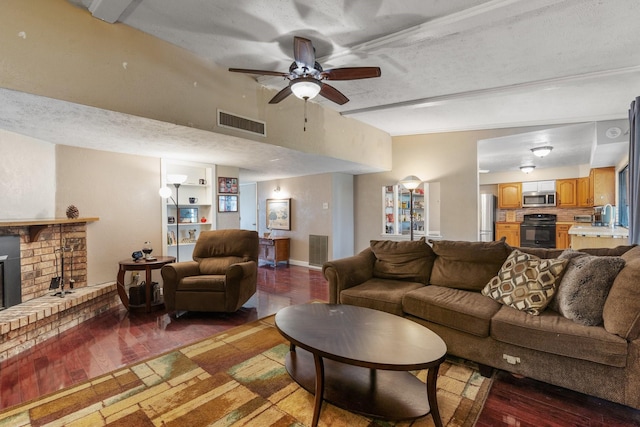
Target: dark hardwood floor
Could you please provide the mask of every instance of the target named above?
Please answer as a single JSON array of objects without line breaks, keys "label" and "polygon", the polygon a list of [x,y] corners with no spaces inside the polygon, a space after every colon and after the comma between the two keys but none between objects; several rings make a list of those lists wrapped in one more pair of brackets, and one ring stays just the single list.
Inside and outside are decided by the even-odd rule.
[{"label": "dark hardwood floor", "polygon": [[[328,287],[320,271],[294,266],[287,267],[281,264],[277,269],[269,266],[260,266],[258,276],[258,292],[240,311],[230,314],[202,313],[188,313],[177,319],[162,311],[148,314],[130,314],[122,308],[111,310],[62,334],[57,338],[49,340],[18,356],[0,364],[0,410],[41,396],[101,375],[128,364],[143,360],[241,324],[267,316],[286,306],[317,300],[328,301]],[[480,427],[497,426],[523,427],[558,426],[602,427],[619,426],[640,426],[640,411],[529,379],[518,379],[504,372],[498,372],[483,411],[476,425]]]}]

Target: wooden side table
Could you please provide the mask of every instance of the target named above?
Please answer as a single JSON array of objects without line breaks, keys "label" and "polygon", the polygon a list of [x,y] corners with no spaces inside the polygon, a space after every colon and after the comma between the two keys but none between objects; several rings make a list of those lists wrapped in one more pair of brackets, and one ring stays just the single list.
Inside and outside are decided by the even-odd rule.
[{"label": "wooden side table", "polygon": [[[161,301],[152,303],[151,298],[152,276],[152,270],[159,269],[164,265],[175,262],[175,257],[169,256],[161,256],[156,258],[156,260],[150,261],[143,260],[137,261],[130,259],[119,261],[119,269],[117,277],[117,289],[119,297],[126,308],[130,311],[140,311],[149,312],[156,309],[162,308],[165,304]],[[145,292],[145,305],[130,305],[124,282],[125,271],[139,271],[144,269],[146,273]]]},{"label": "wooden side table", "polygon": [[275,268],[279,262],[284,261],[289,265],[290,249],[290,238],[286,237],[274,237],[272,238],[259,238],[259,244],[260,248],[259,253],[259,259],[267,261],[273,262]]}]

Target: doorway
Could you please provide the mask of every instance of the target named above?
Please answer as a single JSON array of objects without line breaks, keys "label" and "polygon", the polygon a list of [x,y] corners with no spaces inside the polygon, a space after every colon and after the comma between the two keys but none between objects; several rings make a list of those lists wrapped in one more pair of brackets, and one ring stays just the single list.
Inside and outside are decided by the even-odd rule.
[{"label": "doorway", "polygon": [[240,225],[242,229],[258,231],[257,222],[257,183],[249,183],[247,184],[240,184]]}]

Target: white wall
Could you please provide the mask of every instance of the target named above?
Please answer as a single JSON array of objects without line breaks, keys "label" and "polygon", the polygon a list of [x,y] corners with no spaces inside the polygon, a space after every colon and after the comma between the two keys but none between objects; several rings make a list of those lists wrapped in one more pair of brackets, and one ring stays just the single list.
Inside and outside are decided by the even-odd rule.
[{"label": "white wall", "polygon": [[37,140],[0,129],[0,219],[21,219],[50,218],[54,217],[55,208],[56,180],[55,145],[47,142]]}]

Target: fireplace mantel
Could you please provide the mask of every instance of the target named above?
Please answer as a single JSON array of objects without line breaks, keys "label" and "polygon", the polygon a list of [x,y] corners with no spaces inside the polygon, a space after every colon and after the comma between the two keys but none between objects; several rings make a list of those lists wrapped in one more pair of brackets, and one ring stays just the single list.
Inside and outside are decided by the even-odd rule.
[{"label": "fireplace mantel", "polygon": [[86,218],[78,218],[72,219],[64,218],[42,219],[4,220],[0,220],[0,227],[28,227],[29,230],[30,242],[37,242],[41,232],[49,226],[51,225],[66,224],[89,223],[98,221],[99,217],[90,217]]}]

